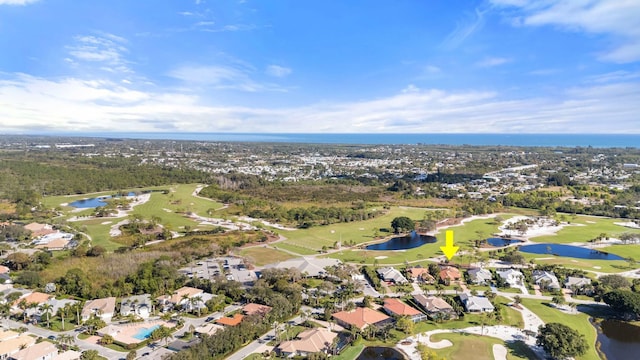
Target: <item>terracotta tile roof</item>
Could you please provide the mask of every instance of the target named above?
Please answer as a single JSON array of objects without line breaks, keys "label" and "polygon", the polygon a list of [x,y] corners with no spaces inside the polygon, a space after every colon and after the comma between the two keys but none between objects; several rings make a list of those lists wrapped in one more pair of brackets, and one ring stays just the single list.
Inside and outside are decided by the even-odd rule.
[{"label": "terracotta tile roof", "polygon": [[454,267],[448,266],[442,268],[439,274],[440,278],[443,280],[449,279],[450,280],[459,280],[461,276],[459,270]]},{"label": "terracotta tile roof", "polygon": [[42,249],[49,249],[64,248],[69,242],[67,239],[59,238],[49,242],[49,243],[36,246],[35,248]]},{"label": "terracotta tile roof", "polygon": [[253,303],[248,303],[250,304],[246,304],[243,308],[243,312],[247,315],[251,315],[258,314],[264,315],[273,309],[269,306]]},{"label": "terracotta tile roof", "polygon": [[227,326],[235,326],[239,324],[241,324],[240,323],[244,317],[243,315],[239,314],[235,314],[232,318],[226,317],[221,318],[216,320],[216,323],[219,324]]},{"label": "terracotta tile roof", "polygon": [[184,295],[187,295],[189,299],[190,298],[200,295],[204,292],[203,290],[191,287],[182,287],[174,292],[174,294],[170,297],[168,301],[174,304],[179,304],[182,300]]},{"label": "terracotta tile roof", "polygon": [[86,302],[81,313],[83,317],[88,317],[95,313],[96,310],[98,310],[103,314],[113,314],[115,310],[116,297],[110,297],[106,298],[92,300]]},{"label": "terracotta tile roof", "polygon": [[332,314],[332,316],[338,320],[342,321],[344,323],[363,329],[367,326],[381,322],[390,318],[388,316],[378,311],[368,308],[364,307],[359,307],[354,310],[350,311],[344,311]]},{"label": "terracotta tile roof", "polygon": [[421,312],[398,299],[394,298],[388,298],[384,300],[384,308],[388,311],[396,315],[401,316],[411,316],[420,315]]},{"label": "terracotta tile roof", "polygon": [[27,295],[21,298],[17,299],[14,303],[14,305],[15,305],[19,304],[23,299],[26,303],[33,303],[42,304],[48,301],[48,300],[53,296],[48,294],[39,292],[34,292],[32,293]]}]

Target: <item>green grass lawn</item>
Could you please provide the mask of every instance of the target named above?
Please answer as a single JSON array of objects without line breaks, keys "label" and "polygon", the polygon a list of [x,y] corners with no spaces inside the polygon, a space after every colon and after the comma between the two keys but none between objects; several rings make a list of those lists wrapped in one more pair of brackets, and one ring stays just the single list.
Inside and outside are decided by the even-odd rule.
[{"label": "green grass lawn", "polygon": [[360,344],[356,345],[353,345],[348,347],[342,351],[339,355],[334,356],[330,357],[335,360],[353,360],[357,358],[364,348],[364,344]]},{"label": "green grass lawn", "polygon": [[[430,349],[438,355],[447,359],[457,359],[492,360],[494,359],[492,346],[495,344],[500,344],[505,345],[509,350],[510,346],[503,341],[499,339],[486,336],[482,336],[469,334],[462,334],[444,333],[431,336],[431,341],[438,341],[446,339],[452,342],[453,346],[437,350]],[[529,357],[521,351],[508,351],[507,355],[507,359],[511,360],[520,359],[529,359]]]},{"label": "green grass lawn", "polygon": [[259,246],[261,247],[253,247],[245,248],[240,251],[240,255],[249,259],[250,262],[255,265],[261,266],[290,259],[294,257],[294,256],[288,253],[281,251],[276,250],[272,248]]},{"label": "green grass lawn", "polygon": [[620,260],[596,260],[580,259],[541,254],[521,253],[527,261],[532,260],[539,264],[555,264],[578,269],[602,272],[612,273],[630,270],[628,262]]},{"label": "green grass lawn", "polygon": [[281,249],[285,250],[301,255],[311,255],[318,254],[318,251],[313,249],[303,247],[289,243],[285,242],[278,242],[278,243],[271,245],[274,249]]},{"label": "green grass lawn", "polygon": [[[583,242],[587,242],[603,233],[607,234],[610,237],[615,237],[620,234],[625,232],[640,233],[640,230],[633,229],[614,224],[616,222],[623,222],[629,220],[621,219],[613,219],[585,216],[579,216],[574,219],[570,219],[572,225],[564,227],[556,235],[533,237],[531,241],[539,242],[560,243]],[[580,224],[583,226],[572,226],[575,224]]]},{"label": "green grass lawn", "polygon": [[[399,251],[370,251],[362,249],[348,249],[335,253],[329,255],[329,257],[336,258],[346,262],[350,262],[372,264],[377,256],[377,263],[382,264],[401,264],[405,261],[413,262],[432,257],[442,255],[440,248],[443,244],[444,230],[441,230],[437,235],[438,240],[436,243],[428,244],[416,248]],[[478,219],[458,226],[452,227],[446,230],[453,230],[455,245],[460,246],[462,250],[471,250],[475,240],[481,237],[489,237],[498,231],[498,225],[494,223],[492,219]],[[465,263],[469,262],[469,257],[458,255],[452,259],[452,263]],[[396,208],[393,208],[391,218],[401,215],[394,213]],[[501,216],[506,219],[515,215],[509,214]],[[357,227],[359,223],[355,223],[351,226]]]},{"label": "green grass lawn", "polygon": [[305,248],[320,250],[323,246],[332,247],[334,243],[342,240],[342,242],[352,241],[358,244],[373,241],[375,235],[383,236],[390,233],[384,233],[379,229],[391,229],[390,225],[393,218],[400,216],[406,216],[414,220],[418,221],[424,218],[425,212],[430,210],[420,208],[394,207],[386,214],[369,220],[346,223],[340,223],[324,226],[315,226],[308,229],[300,229],[295,231],[279,232],[284,236],[288,238],[287,242]]},{"label": "green grass lawn", "polygon": [[549,306],[545,305],[546,301],[522,298],[522,305],[535,313],[546,323],[556,322],[561,323],[570,327],[584,335],[589,345],[589,351],[584,355],[577,358],[581,360],[599,360],[600,358],[595,349],[595,343],[597,334],[595,328],[589,323],[589,315],[583,313],[573,314],[567,314],[560,311]]}]

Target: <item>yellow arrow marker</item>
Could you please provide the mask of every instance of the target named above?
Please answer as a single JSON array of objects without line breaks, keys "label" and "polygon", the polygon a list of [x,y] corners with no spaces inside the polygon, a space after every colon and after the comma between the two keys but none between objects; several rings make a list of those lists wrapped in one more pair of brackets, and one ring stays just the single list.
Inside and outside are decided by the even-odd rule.
[{"label": "yellow arrow marker", "polygon": [[456,254],[459,249],[459,247],[453,245],[453,231],[451,230],[447,230],[446,233],[446,239],[445,246],[441,246],[440,248],[444,254],[447,258],[449,261]]}]

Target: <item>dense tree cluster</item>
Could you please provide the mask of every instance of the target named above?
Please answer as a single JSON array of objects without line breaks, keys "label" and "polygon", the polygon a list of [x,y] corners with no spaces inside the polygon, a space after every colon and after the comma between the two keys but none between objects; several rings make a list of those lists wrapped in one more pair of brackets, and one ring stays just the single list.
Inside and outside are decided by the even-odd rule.
[{"label": "dense tree cluster", "polygon": [[611,306],[615,310],[619,311],[626,319],[633,320],[640,318],[640,294],[627,290],[617,289],[604,294],[603,298],[604,302]]},{"label": "dense tree cluster", "polygon": [[537,339],[537,345],[541,346],[548,353],[555,359],[565,359],[582,355],[588,350],[588,345],[584,336],[577,331],[566,325],[559,323],[549,323],[540,327]]}]

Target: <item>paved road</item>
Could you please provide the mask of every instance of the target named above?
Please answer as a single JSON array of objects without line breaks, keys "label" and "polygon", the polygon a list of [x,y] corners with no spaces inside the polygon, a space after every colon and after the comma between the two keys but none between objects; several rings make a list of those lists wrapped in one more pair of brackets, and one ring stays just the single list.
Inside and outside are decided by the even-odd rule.
[{"label": "paved road", "polygon": [[[247,345],[242,348],[235,353],[231,355],[226,358],[228,360],[240,360],[244,359],[251,354],[257,352],[261,353],[267,350],[272,350],[273,346],[266,345],[266,343],[262,343],[266,337],[271,338],[275,336],[274,330],[270,330],[265,336],[263,336]],[[289,323],[297,325],[303,323],[302,317],[298,316],[288,321]]]}]

